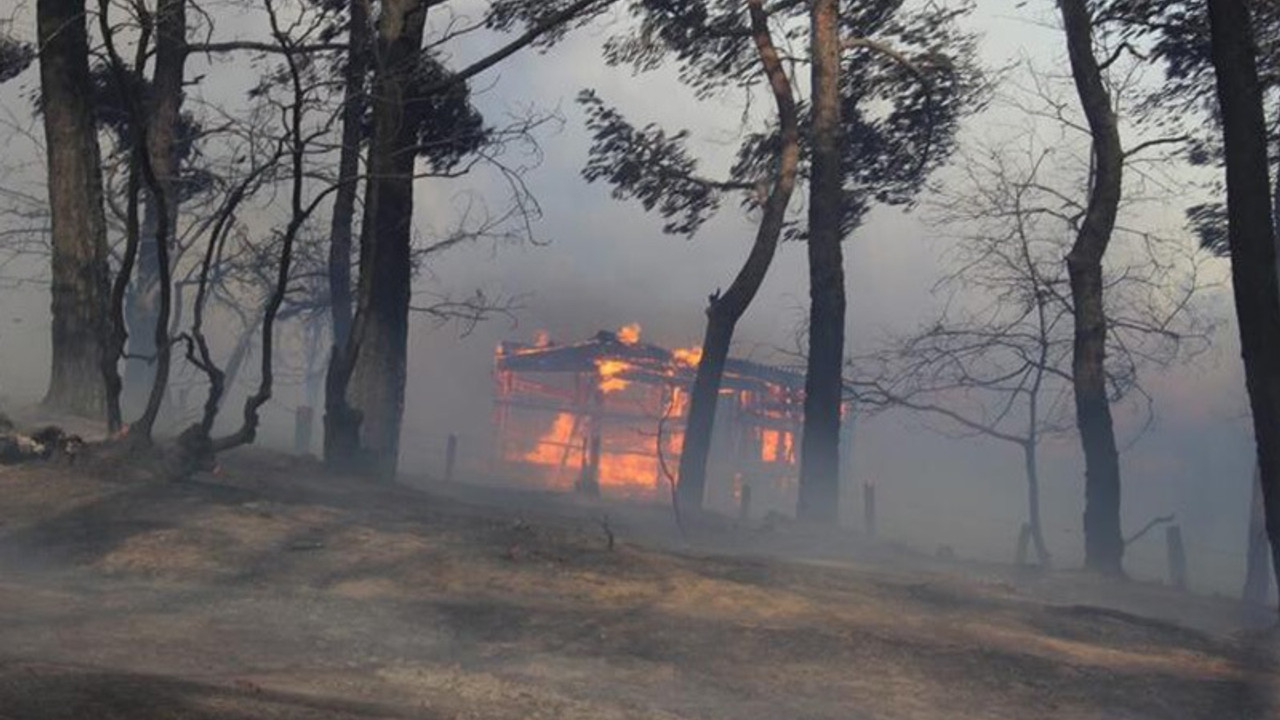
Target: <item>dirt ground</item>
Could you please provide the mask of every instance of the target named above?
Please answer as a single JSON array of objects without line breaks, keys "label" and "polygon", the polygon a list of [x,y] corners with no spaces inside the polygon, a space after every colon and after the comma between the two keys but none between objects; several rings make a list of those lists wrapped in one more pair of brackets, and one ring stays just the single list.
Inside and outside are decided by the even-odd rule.
[{"label": "dirt ground", "polygon": [[584,503],[570,498],[460,486],[413,489],[326,476],[314,463],[249,451],[230,458],[218,475],[184,483],[141,482],[65,467],[0,468],[0,720],[321,719],[353,718],[610,720],[628,718],[720,718],[736,720],[904,718],[1280,718],[1272,697],[1280,683],[1276,631],[1241,630],[1236,604],[1145,587],[1114,588],[1073,572],[1026,578],[1006,569],[920,559],[844,536],[821,536],[786,523],[699,523],[681,540],[664,510]]}]

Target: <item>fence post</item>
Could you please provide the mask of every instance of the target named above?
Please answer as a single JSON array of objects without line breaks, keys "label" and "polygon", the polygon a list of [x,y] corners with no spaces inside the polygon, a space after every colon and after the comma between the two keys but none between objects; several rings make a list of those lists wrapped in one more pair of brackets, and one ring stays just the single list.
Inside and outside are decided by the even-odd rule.
[{"label": "fence post", "polygon": [[739,522],[747,522],[751,516],[751,485],[745,483],[741,486],[740,497]]},{"label": "fence post", "polygon": [[450,483],[454,481],[458,440],[456,434],[451,433],[447,440],[444,477],[445,482]]},{"label": "fence post", "polygon": [[295,407],[295,426],[294,449],[295,453],[301,455],[310,454],[312,439],[313,409],[305,404]]},{"label": "fence post", "polygon": [[1176,589],[1185,590],[1187,585],[1187,569],[1184,545],[1179,525],[1172,525],[1166,529],[1166,540],[1168,556],[1170,584]]},{"label": "fence post", "polygon": [[875,485],[870,482],[865,482],[863,489],[864,527],[868,537],[875,538],[877,531],[875,489]]}]

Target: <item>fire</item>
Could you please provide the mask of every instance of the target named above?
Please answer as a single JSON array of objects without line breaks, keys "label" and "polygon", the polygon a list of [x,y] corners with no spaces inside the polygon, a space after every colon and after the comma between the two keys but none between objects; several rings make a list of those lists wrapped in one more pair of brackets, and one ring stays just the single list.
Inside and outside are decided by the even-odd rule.
[{"label": "fire", "polygon": [[621,327],[617,332],[618,340],[622,343],[628,345],[635,345],[640,341],[641,333],[641,327],[639,323],[631,323]]},{"label": "fire", "polygon": [[[653,439],[624,428],[611,429],[606,426],[600,449],[598,480],[600,487],[616,494],[637,497],[652,497],[660,486],[661,476]],[[584,427],[577,424],[572,413],[562,412],[556,415],[550,427],[540,435],[535,446],[531,450],[517,456],[519,460],[547,469],[552,486],[567,489],[578,476],[583,465],[583,456],[586,445]],[[669,468],[678,460],[679,445],[682,439],[678,433],[667,435],[664,450]]]},{"label": "fire", "polygon": [[575,472],[580,469],[582,452],[580,448],[580,442],[575,437],[576,429],[573,413],[563,412],[557,414],[550,428],[539,437],[534,448],[519,457],[525,462],[556,469],[557,484],[566,485],[572,480],[567,476],[562,477],[561,470],[571,470]]},{"label": "fire", "polygon": [[601,451],[598,483],[602,489],[612,489],[625,494],[650,495],[656,487],[659,479],[659,471],[657,458],[647,453],[652,451],[651,443],[649,448],[637,448],[633,450]]},{"label": "fire", "polygon": [[770,429],[763,429],[761,436],[761,458],[763,462],[772,463],[785,461],[790,462],[793,458],[793,441],[792,434],[788,432]]},{"label": "fire", "polygon": [[549,332],[545,330],[536,331],[533,344],[535,348],[547,348],[551,345]]},{"label": "fire", "polygon": [[674,359],[678,365],[682,365],[691,368],[695,368],[700,364],[703,354],[703,349],[699,346],[673,349],[672,354]]},{"label": "fire", "polygon": [[602,392],[607,393],[623,390],[628,387],[630,382],[618,376],[632,367],[626,361],[615,359],[596,359],[595,363],[599,377],[599,387]]},{"label": "fire", "polygon": [[672,397],[670,403],[666,409],[666,417],[681,418],[687,413],[690,398],[689,393],[678,387],[672,389]]}]

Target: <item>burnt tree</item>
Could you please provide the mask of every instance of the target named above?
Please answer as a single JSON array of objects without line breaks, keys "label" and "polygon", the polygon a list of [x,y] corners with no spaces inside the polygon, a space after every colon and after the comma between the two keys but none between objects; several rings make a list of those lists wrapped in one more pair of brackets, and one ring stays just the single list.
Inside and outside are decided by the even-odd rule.
[{"label": "burnt tree", "polygon": [[843,393],[844,328],[846,307],[841,229],[842,141],[840,88],[841,72],[838,0],[813,0],[810,13],[812,137],[813,153],[809,195],[807,242],[810,286],[809,334],[804,408],[805,418],[801,444],[798,518],[834,524],[838,521],[839,493],[839,434]]},{"label": "burnt tree", "polygon": [[1267,162],[1267,134],[1249,5],[1245,0],[1209,0],[1212,50],[1222,122],[1226,167],[1228,235],[1231,258],[1233,289],[1258,456],[1261,489],[1274,574],[1280,581],[1280,287],[1277,280],[1276,253]]},{"label": "burnt tree", "polygon": [[393,474],[399,454],[399,433],[406,376],[408,321],[412,274],[410,255],[415,128],[404,120],[409,111],[405,104],[420,54],[428,3],[421,0],[398,0],[384,4],[379,18],[373,62],[376,74],[371,88],[373,128],[369,146],[369,177],[366,188],[357,311],[351,336],[341,357],[334,357],[329,375],[339,374],[346,381],[341,389],[332,384],[326,389],[335,395],[331,412],[326,418],[326,457],[331,447],[352,460],[358,449],[369,454],[369,465],[362,468],[382,478]]},{"label": "burnt tree", "polygon": [[758,292],[770,266],[783,230],[799,164],[799,119],[791,84],[774,43],[762,0],[748,0],[752,36],[760,59],[761,71],[767,79],[777,110],[778,134],[777,167],[761,209],[761,217],[754,242],[747,259],[724,294],[712,297],[706,310],[707,320],[700,359],[691,393],[691,402],[678,469],[677,503],[692,508],[701,507],[705,489],[705,479],[720,385],[736,325]]},{"label": "burnt tree", "polygon": [[351,262],[355,205],[358,189],[360,151],[363,138],[362,126],[365,110],[365,84],[371,54],[368,0],[352,0],[349,5],[348,28],[348,46],[342,80],[343,87],[341,143],[337,182],[339,186],[334,197],[329,235],[328,266],[329,300],[334,351],[346,345],[352,321]]},{"label": "burnt tree", "polygon": [[[1107,0],[1100,12],[1099,25],[1118,37],[1122,47],[1138,45],[1144,57],[1163,66],[1166,81],[1139,105],[1144,122],[1174,128],[1192,139],[1185,147],[1187,160],[1195,165],[1223,166],[1221,114],[1217,102],[1209,17],[1205,0]],[[1258,75],[1265,109],[1272,109],[1267,122],[1269,155],[1273,173],[1272,202],[1273,227],[1280,242],[1280,3],[1255,3],[1251,9]],[[1262,511],[1260,475],[1255,472],[1250,504],[1250,529],[1246,562],[1245,600],[1265,601],[1271,568]],[[1223,257],[1230,254],[1225,203],[1216,199],[1187,208],[1188,222],[1206,248]],[[1213,190],[1218,197],[1226,196],[1220,180]]]},{"label": "burnt tree", "polygon": [[51,219],[52,277],[52,351],[50,383],[43,402],[51,409],[95,418],[104,417],[108,390],[116,370],[114,359],[107,357],[110,333],[108,264],[100,155],[94,120],[85,7],[83,0],[41,0],[37,4],[40,75],[48,169],[48,187]]},{"label": "burnt tree", "polygon": [[486,17],[487,26],[504,31],[520,23],[527,25],[525,32],[465,69],[452,73],[422,47],[427,9],[442,3],[426,0],[397,0],[381,4],[370,55],[373,77],[370,87],[371,133],[368,142],[368,175],[360,237],[359,274],[352,327],[344,345],[335,348],[326,377],[325,458],[329,465],[383,478],[393,476],[397,467],[406,378],[408,331],[414,260],[411,245],[415,160],[424,154],[438,167],[454,163],[485,143],[487,130],[467,100],[467,80],[531,44],[549,42],[573,24],[595,16],[614,0],[575,0],[571,2],[532,2],[528,0],[505,0],[492,4]]},{"label": "burnt tree", "polygon": [[1119,460],[1105,374],[1107,319],[1105,307],[1102,263],[1115,226],[1122,190],[1124,153],[1110,93],[1103,78],[1103,67],[1094,54],[1093,23],[1086,0],[1059,0],[1074,82],[1091,132],[1093,161],[1087,210],[1067,258],[1074,312],[1075,334],[1073,357],[1073,378],[1077,425],[1086,463],[1086,498],[1084,518],[1085,567],[1109,575],[1123,575],[1122,561],[1124,550],[1120,516],[1121,492]]},{"label": "burnt tree", "polygon": [[[727,290],[710,295],[701,361],[698,365],[679,468],[679,502],[692,509],[701,506],[721,375],[736,325],[755,298],[780,238],[804,239],[803,224],[787,216],[782,192],[810,179],[814,149],[806,104],[793,99],[794,111],[785,100],[795,93],[786,76],[773,73],[765,51],[780,31],[806,16],[807,8],[792,4],[774,6],[736,1],[716,4],[712,13],[701,7],[645,3],[635,6],[641,20],[636,32],[609,40],[605,58],[612,64],[629,64],[639,71],[656,70],[672,55],[682,81],[700,98],[739,89],[748,101],[756,87],[767,87],[777,111],[765,130],[747,135],[726,181],[700,176],[698,162],[686,148],[689,132],[668,133],[655,125],[633,128],[615,109],[605,108],[593,92],[583,93],[594,141],[584,177],[613,184],[615,197],[636,199],[668,220],[663,231],[692,236],[717,209],[725,193],[743,193],[743,205],[760,215],[750,254]],[[841,46],[863,61],[845,77],[840,96],[848,141],[841,145],[839,219],[841,237],[853,232],[873,202],[908,206],[924,178],[950,152],[957,118],[976,104],[980,82],[971,61],[969,39],[956,31],[949,13],[895,14],[896,9],[874,3],[850,9]],[[795,112],[796,161],[795,180],[787,182],[790,140],[787,115]],[[852,33],[853,28],[882,36],[878,41]],[[937,46],[948,47],[949,56],[930,51]]]}]

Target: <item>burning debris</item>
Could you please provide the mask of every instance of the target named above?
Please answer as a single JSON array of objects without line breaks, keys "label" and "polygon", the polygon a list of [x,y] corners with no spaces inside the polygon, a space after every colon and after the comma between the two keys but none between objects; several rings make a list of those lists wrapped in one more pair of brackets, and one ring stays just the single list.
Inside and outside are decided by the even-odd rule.
[{"label": "burning debris", "polygon": [[[670,490],[661,468],[662,460],[670,469],[678,465],[692,384],[702,352],[700,347],[669,349],[641,342],[641,326],[631,323],[614,332],[602,331],[586,342],[557,346],[542,332],[533,344],[505,342],[496,351],[495,422],[500,460],[510,469],[552,489],[575,489],[641,500],[666,501]],[[739,359],[728,360],[717,411],[717,429],[712,448],[713,476],[721,480],[708,487],[707,505],[736,510],[744,486],[751,485],[759,511],[795,507],[798,437],[802,423],[803,377],[784,370]]]}]

